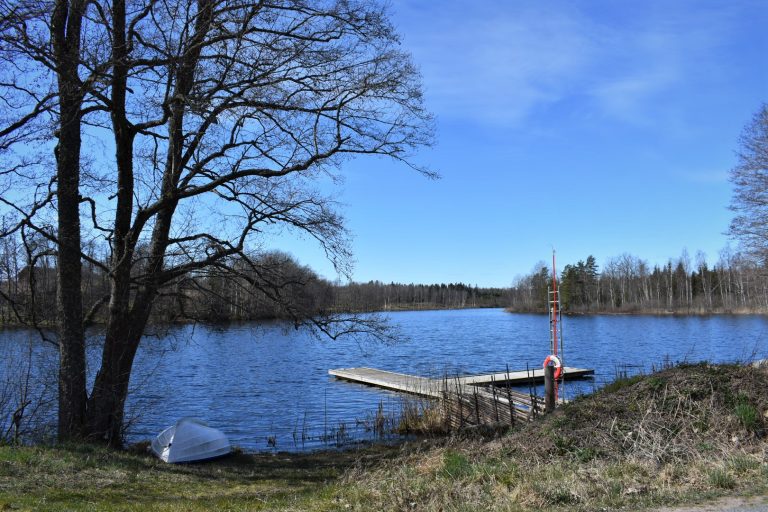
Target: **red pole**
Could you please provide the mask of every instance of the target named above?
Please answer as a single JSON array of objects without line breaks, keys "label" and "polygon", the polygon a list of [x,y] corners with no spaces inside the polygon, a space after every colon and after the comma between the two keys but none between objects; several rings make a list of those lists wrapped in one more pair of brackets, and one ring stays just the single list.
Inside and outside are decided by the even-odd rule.
[{"label": "red pole", "polygon": [[557,329],[558,309],[557,311],[558,303],[558,297],[557,282],[556,269],[555,252],[553,249],[553,265],[552,269],[553,283],[553,288],[552,315],[553,323],[552,327],[553,331],[553,355],[558,356],[558,333]]},{"label": "red pole", "polygon": [[[557,287],[556,262],[555,255],[555,251],[553,248],[553,265],[552,270],[553,274],[553,298],[552,302],[553,322],[552,326],[553,336],[553,345],[554,355],[558,356],[558,331],[557,326],[559,297]],[[554,382],[554,400],[557,401],[558,397],[558,384],[556,379]]]}]

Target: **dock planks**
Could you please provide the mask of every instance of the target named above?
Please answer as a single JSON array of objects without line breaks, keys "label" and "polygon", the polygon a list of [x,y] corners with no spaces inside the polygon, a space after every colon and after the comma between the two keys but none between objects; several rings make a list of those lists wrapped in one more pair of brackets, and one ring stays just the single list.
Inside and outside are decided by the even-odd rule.
[{"label": "dock planks", "polygon": [[[486,385],[490,384],[503,385],[509,384],[514,385],[526,384],[530,382],[544,382],[544,368],[536,368],[529,370],[523,370],[471,376],[459,377],[466,385]],[[583,378],[594,374],[594,369],[586,369],[570,367],[563,368],[564,379],[569,380]]]},{"label": "dock planks", "polygon": [[[502,385],[522,385],[532,382],[541,382],[544,378],[543,368],[478,375],[460,376],[435,379],[363,367],[355,368],[331,369],[327,373],[340,379],[423,396],[438,398],[443,394],[447,381],[452,386],[463,388],[467,386]],[[594,374],[594,369],[565,367],[564,372],[566,379],[582,378]]]},{"label": "dock planks", "polygon": [[374,386],[386,389],[435,398],[440,398],[444,386],[441,380],[369,368],[362,367],[360,368],[332,369],[327,372],[340,379]]}]

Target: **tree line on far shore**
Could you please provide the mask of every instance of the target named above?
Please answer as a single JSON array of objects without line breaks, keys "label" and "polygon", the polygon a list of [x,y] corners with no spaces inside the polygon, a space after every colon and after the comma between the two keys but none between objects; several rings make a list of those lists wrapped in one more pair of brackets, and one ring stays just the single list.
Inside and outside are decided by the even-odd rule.
[{"label": "tree line on far shore", "polygon": [[[190,274],[177,282],[159,298],[153,316],[155,323],[200,321],[213,323],[267,319],[294,320],[335,313],[408,310],[504,307],[515,312],[546,312],[547,294],[552,285],[551,267],[540,261],[529,274],[517,278],[511,287],[488,288],[456,283],[442,284],[384,283],[379,281],[339,283],[324,279],[289,255],[281,252],[269,252],[246,260],[229,262],[226,266]],[[643,259],[626,253],[607,260],[601,268],[593,256],[564,266],[558,277],[562,309],[567,313],[687,313],[768,312],[768,269],[744,254],[725,249],[712,269],[708,266],[705,255],[699,252],[693,260],[687,252],[663,265],[651,265]],[[55,323],[56,261],[51,252],[37,246],[32,250],[13,238],[5,238],[0,245],[0,325],[50,326]],[[99,265],[85,265],[83,269],[83,292],[86,306],[93,307],[108,295],[109,279]],[[105,320],[94,314],[88,324],[101,323]]]},{"label": "tree line on far shore", "polygon": [[[163,292],[153,313],[153,323],[168,323],[198,321],[214,323],[267,319],[298,320],[335,313],[410,310],[503,307],[515,312],[546,312],[547,294],[552,285],[551,267],[540,261],[529,274],[517,278],[511,287],[487,288],[458,283],[441,284],[385,283],[379,281],[339,283],[324,279],[286,253],[269,252],[240,261],[235,257],[223,267],[214,267],[188,275]],[[687,252],[663,265],[651,265],[643,259],[626,253],[607,260],[601,268],[593,256],[564,266],[558,277],[562,308],[565,313],[689,313],[768,312],[768,268],[744,254],[725,249],[711,269],[701,251],[692,259]],[[30,247],[9,236],[0,242],[0,325],[52,326],[56,320],[56,260],[51,250],[41,246]],[[97,263],[83,266],[83,302],[92,309],[109,294],[109,277]],[[104,323],[104,319],[97,314],[88,318],[88,324]],[[98,262],[99,255],[93,249],[90,259]]]},{"label": "tree line on far shore", "polygon": [[[663,265],[652,265],[637,256],[626,254],[607,259],[601,270],[592,255],[574,264],[566,264],[558,277],[561,305],[565,313],[673,313],[686,314],[768,312],[768,268],[747,255],[725,248],[716,264],[710,269],[704,254],[699,251],[693,261],[685,249],[679,258],[669,260]],[[552,286],[552,270],[545,262],[539,262],[529,274],[517,278],[510,292],[510,311],[525,312],[546,311],[548,291]]]},{"label": "tree line on far shore", "polygon": [[[507,307],[511,302],[510,288],[481,288],[460,283],[440,284],[407,284],[372,281],[365,283],[334,283],[320,277],[310,268],[302,265],[291,256],[280,252],[270,252],[239,261],[234,257],[227,265],[193,273],[175,283],[159,297],[153,315],[153,322],[160,323],[199,321],[214,323],[263,319],[283,319],[294,320],[331,313],[484,307]],[[38,247],[32,251],[18,240],[9,237],[0,241],[0,325],[49,326],[55,324],[56,261],[54,256]],[[91,309],[109,294],[109,278],[100,265],[83,266],[83,302]],[[89,319],[89,324],[103,323],[104,319],[97,314]],[[98,256],[92,250],[91,258],[98,262]]]}]

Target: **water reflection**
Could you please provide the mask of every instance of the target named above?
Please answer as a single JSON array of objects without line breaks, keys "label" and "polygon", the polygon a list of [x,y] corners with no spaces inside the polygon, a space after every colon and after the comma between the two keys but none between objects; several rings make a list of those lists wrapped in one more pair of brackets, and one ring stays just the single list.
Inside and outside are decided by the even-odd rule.
[{"label": "water reflection", "polygon": [[[353,341],[319,341],[309,334],[275,322],[244,324],[218,328],[185,325],[175,327],[160,338],[148,338],[138,353],[128,408],[130,421],[129,442],[149,438],[182,416],[196,416],[225,431],[234,444],[253,450],[279,449],[290,450],[317,448],[342,437],[372,436],[366,424],[382,402],[386,416],[398,412],[400,396],[383,390],[334,380],[326,374],[329,368],[363,366],[436,377],[446,374],[481,373],[539,366],[548,352],[548,323],[546,315],[512,315],[499,310],[464,310],[391,313],[390,320],[412,341],[396,345],[359,345]],[[589,392],[597,385],[611,379],[624,364],[649,367],[667,358],[676,361],[734,361],[766,356],[766,318],[757,316],[681,317],[582,316],[565,318],[565,359],[569,366],[596,368],[595,382],[570,383],[566,389],[569,394]],[[2,332],[4,350],[21,347],[33,334],[18,330]],[[55,359],[55,349],[37,342],[34,355],[39,361]],[[98,355],[98,346],[90,347],[91,359]],[[0,365],[0,375],[9,371],[7,365]]]}]

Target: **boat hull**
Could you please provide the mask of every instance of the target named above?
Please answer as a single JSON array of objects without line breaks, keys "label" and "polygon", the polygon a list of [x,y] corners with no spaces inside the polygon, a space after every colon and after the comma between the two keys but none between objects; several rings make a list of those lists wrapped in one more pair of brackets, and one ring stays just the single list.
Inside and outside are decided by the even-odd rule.
[{"label": "boat hull", "polygon": [[151,448],[154,454],[163,461],[170,463],[196,462],[221,457],[231,452],[231,446],[225,434],[218,430],[207,426],[204,422],[191,418],[184,418],[174,425],[163,430],[151,443]]}]

